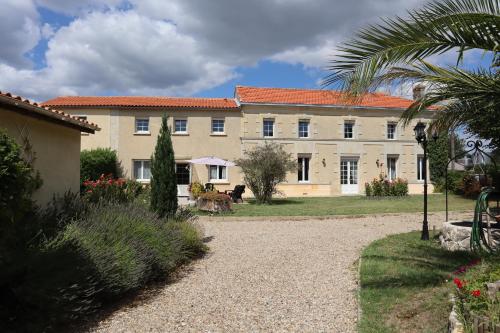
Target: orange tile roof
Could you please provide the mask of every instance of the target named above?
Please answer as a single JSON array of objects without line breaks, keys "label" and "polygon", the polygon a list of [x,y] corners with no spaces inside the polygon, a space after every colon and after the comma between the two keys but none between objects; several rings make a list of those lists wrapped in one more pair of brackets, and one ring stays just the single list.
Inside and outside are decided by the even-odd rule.
[{"label": "orange tile roof", "polygon": [[236,96],[242,104],[248,103],[267,104],[294,104],[307,105],[330,106],[349,106],[373,108],[385,108],[406,109],[414,102],[411,100],[379,93],[369,93],[358,99],[350,100],[341,92],[332,90],[315,90],[282,88],[268,88],[241,86],[236,86]]},{"label": "orange tile roof", "polygon": [[4,92],[0,91],[0,105],[5,104],[16,108],[28,116],[41,116],[48,119],[54,120],[65,125],[77,128],[84,132],[94,133],[96,130],[100,130],[97,124],[91,123],[86,120],[80,119],[78,117],[72,116],[61,111],[53,109],[47,106],[31,101],[20,96],[18,96],[8,92]]},{"label": "orange tile roof", "polygon": [[102,107],[111,106],[134,107],[156,107],[179,108],[214,109],[239,109],[234,99],[222,98],[192,98],[188,97],[184,98],[170,97],[156,97],[112,96],[62,96],[46,101],[42,105],[76,107],[87,106]]}]

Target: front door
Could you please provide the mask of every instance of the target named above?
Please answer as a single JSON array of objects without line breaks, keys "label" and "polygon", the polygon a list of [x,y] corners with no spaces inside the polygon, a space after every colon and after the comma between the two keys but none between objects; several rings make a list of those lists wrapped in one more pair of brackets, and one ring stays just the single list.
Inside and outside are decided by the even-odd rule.
[{"label": "front door", "polygon": [[341,189],[342,194],[358,194],[359,191],[358,186],[358,158],[342,158],[340,167]]},{"label": "front door", "polygon": [[177,186],[178,196],[181,197],[188,197],[189,195],[190,173],[190,164],[186,163],[176,163],[176,170]]}]

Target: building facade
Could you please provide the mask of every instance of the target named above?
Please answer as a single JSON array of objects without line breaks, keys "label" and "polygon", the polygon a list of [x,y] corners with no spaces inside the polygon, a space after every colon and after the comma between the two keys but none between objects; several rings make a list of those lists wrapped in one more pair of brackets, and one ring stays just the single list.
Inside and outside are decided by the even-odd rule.
[{"label": "building facade", "polygon": [[[297,161],[297,171],[289,174],[286,182],[280,185],[280,191],[289,196],[328,196],[362,194],[364,190],[364,183],[382,174],[389,179],[402,178],[408,180],[410,193],[421,193],[423,189],[422,168],[422,149],[414,140],[413,125],[403,128],[398,122],[402,113],[413,101],[381,94],[369,94],[360,99],[350,100],[336,91],[248,87],[236,86],[234,98],[209,99],[205,98],[131,97],[60,97],[47,101],[45,105],[56,106],[73,115],[98,124],[103,129],[94,136],[82,135],[82,149],[109,147],[116,150],[121,161],[125,176],[146,182],[150,179],[149,161],[154,149],[163,113],[168,115],[177,166],[178,182],[180,195],[187,195],[188,184],[195,181],[214,183],[219,190],[231,189],[244,181],[238,167],[190,165],[187,160],[208,156],[214,156],[232,161],[243,156],[245,151],[266,141],[281,144]],[[426,109],[416,121],[429,122],[436,111]]]},{"label": "building facade", "polygon": [[4,131],[19,144],[26,158],[32,162],[34,169],[38,171],[43,182],[40,188],[34,193],[33,198],[39,205],[44,205],[51,201],[55,194],[61,196],[68,191],[78,193],[80,189],[80,144],[82,133],[89,135],[94,133],[99,128],[94,124],[74,118],[65,113],[48,108],[44,108],[23,98],[0,92],[0,129]]}]

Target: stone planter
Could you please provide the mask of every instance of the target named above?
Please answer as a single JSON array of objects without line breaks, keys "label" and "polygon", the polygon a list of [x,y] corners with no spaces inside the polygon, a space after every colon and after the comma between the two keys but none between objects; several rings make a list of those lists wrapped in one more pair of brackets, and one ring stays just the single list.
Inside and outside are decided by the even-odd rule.
[{"label": "stone planter", "polygon": [[219,213],[230,212],[231,210],[231,204],[230,200],[217,200],[202,198],[198,198],[196,204],[197,208],[200,210],[215,213]]},{"label": "stone planter", "polygon": [[[470,251],[470,239],[472,222],[468,221],[450,221],[444,223],[441,232],[439,239],[442,246],[446,249],[452,251]],[[494,223],[491,229],[491,235],[493,242],[493,247],[498,247],[498,244],[500,244],[500,229]],[[485,236],[488,238],[488,235]]]}]

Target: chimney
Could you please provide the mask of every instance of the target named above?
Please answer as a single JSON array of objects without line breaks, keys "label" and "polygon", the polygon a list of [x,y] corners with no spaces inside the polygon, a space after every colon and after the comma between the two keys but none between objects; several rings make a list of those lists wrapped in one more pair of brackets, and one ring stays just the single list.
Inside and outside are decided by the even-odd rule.
[{"label": "chimney", "polygon": [[413,87],[413,99],[416,100],[422,98],[425,94],[426,87],[425,83],[421,82],[414,84]]}]

